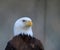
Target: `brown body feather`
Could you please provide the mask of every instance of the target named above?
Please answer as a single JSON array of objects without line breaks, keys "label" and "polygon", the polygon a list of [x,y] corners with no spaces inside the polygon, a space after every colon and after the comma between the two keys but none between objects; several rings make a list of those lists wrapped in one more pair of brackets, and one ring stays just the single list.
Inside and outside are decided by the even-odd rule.
[{"label": "brown body feather", "polygon": [[44,50],[44,48],[41,42],[37,39],[33,37],[26,35],[23,34],[22,36],[20,33],[20,35],[13,37],[13,39],[8,42],[6,47],[5,50]]}]

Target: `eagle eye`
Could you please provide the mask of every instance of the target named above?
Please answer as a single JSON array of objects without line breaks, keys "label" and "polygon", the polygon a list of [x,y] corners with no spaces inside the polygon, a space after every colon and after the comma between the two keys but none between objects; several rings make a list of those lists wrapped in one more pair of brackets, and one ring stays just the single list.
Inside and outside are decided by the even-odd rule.
[{"label": "eagle eye", "polygon": [[27,20],[22,20],[24,22]]}]

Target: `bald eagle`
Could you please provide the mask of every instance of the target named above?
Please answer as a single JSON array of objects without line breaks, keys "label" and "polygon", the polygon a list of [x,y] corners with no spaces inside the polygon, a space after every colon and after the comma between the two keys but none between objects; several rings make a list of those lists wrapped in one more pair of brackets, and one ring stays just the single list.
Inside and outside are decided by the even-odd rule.
[{"label": "bald eagle", "polygon": [[14,27],[14,37],[10,40],[8,42],[5,48],[5,50],[44,50],[43,44],[42,44],[40,40],[39,40],[33,36],[32,27],[32,20],[28,17],[23,17],[19,19],[15,22]]}]

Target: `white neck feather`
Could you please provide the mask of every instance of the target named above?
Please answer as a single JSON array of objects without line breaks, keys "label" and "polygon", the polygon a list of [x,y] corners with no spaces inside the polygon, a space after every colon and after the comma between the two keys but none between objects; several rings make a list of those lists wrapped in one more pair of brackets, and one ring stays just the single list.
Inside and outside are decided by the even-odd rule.
[{"label": "white neck feather", "polygon": [[31,27],[27,29],[15,28],[14,29],[14,36],[21,34],[23,34],[23,33],[27,35],[33,36],[32,28]]}]

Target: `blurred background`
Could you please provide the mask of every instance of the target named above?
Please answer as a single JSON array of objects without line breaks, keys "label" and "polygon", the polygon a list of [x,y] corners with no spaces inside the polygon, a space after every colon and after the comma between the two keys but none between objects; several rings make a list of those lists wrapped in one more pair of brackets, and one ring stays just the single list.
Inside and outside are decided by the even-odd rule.
[{"label": "blurred background", "polygon": [[23,16],[27,16],[31,18],[32,19],[34,24],[33,23],[33,28],[34,36],[40,40],[41,40],[42,44],[43,43],[45,50],[60,50],[60,0],[0,0],[0,50],[4,50],[8,41],[13,37],[13,28],[15,21],[19,18]]}]

